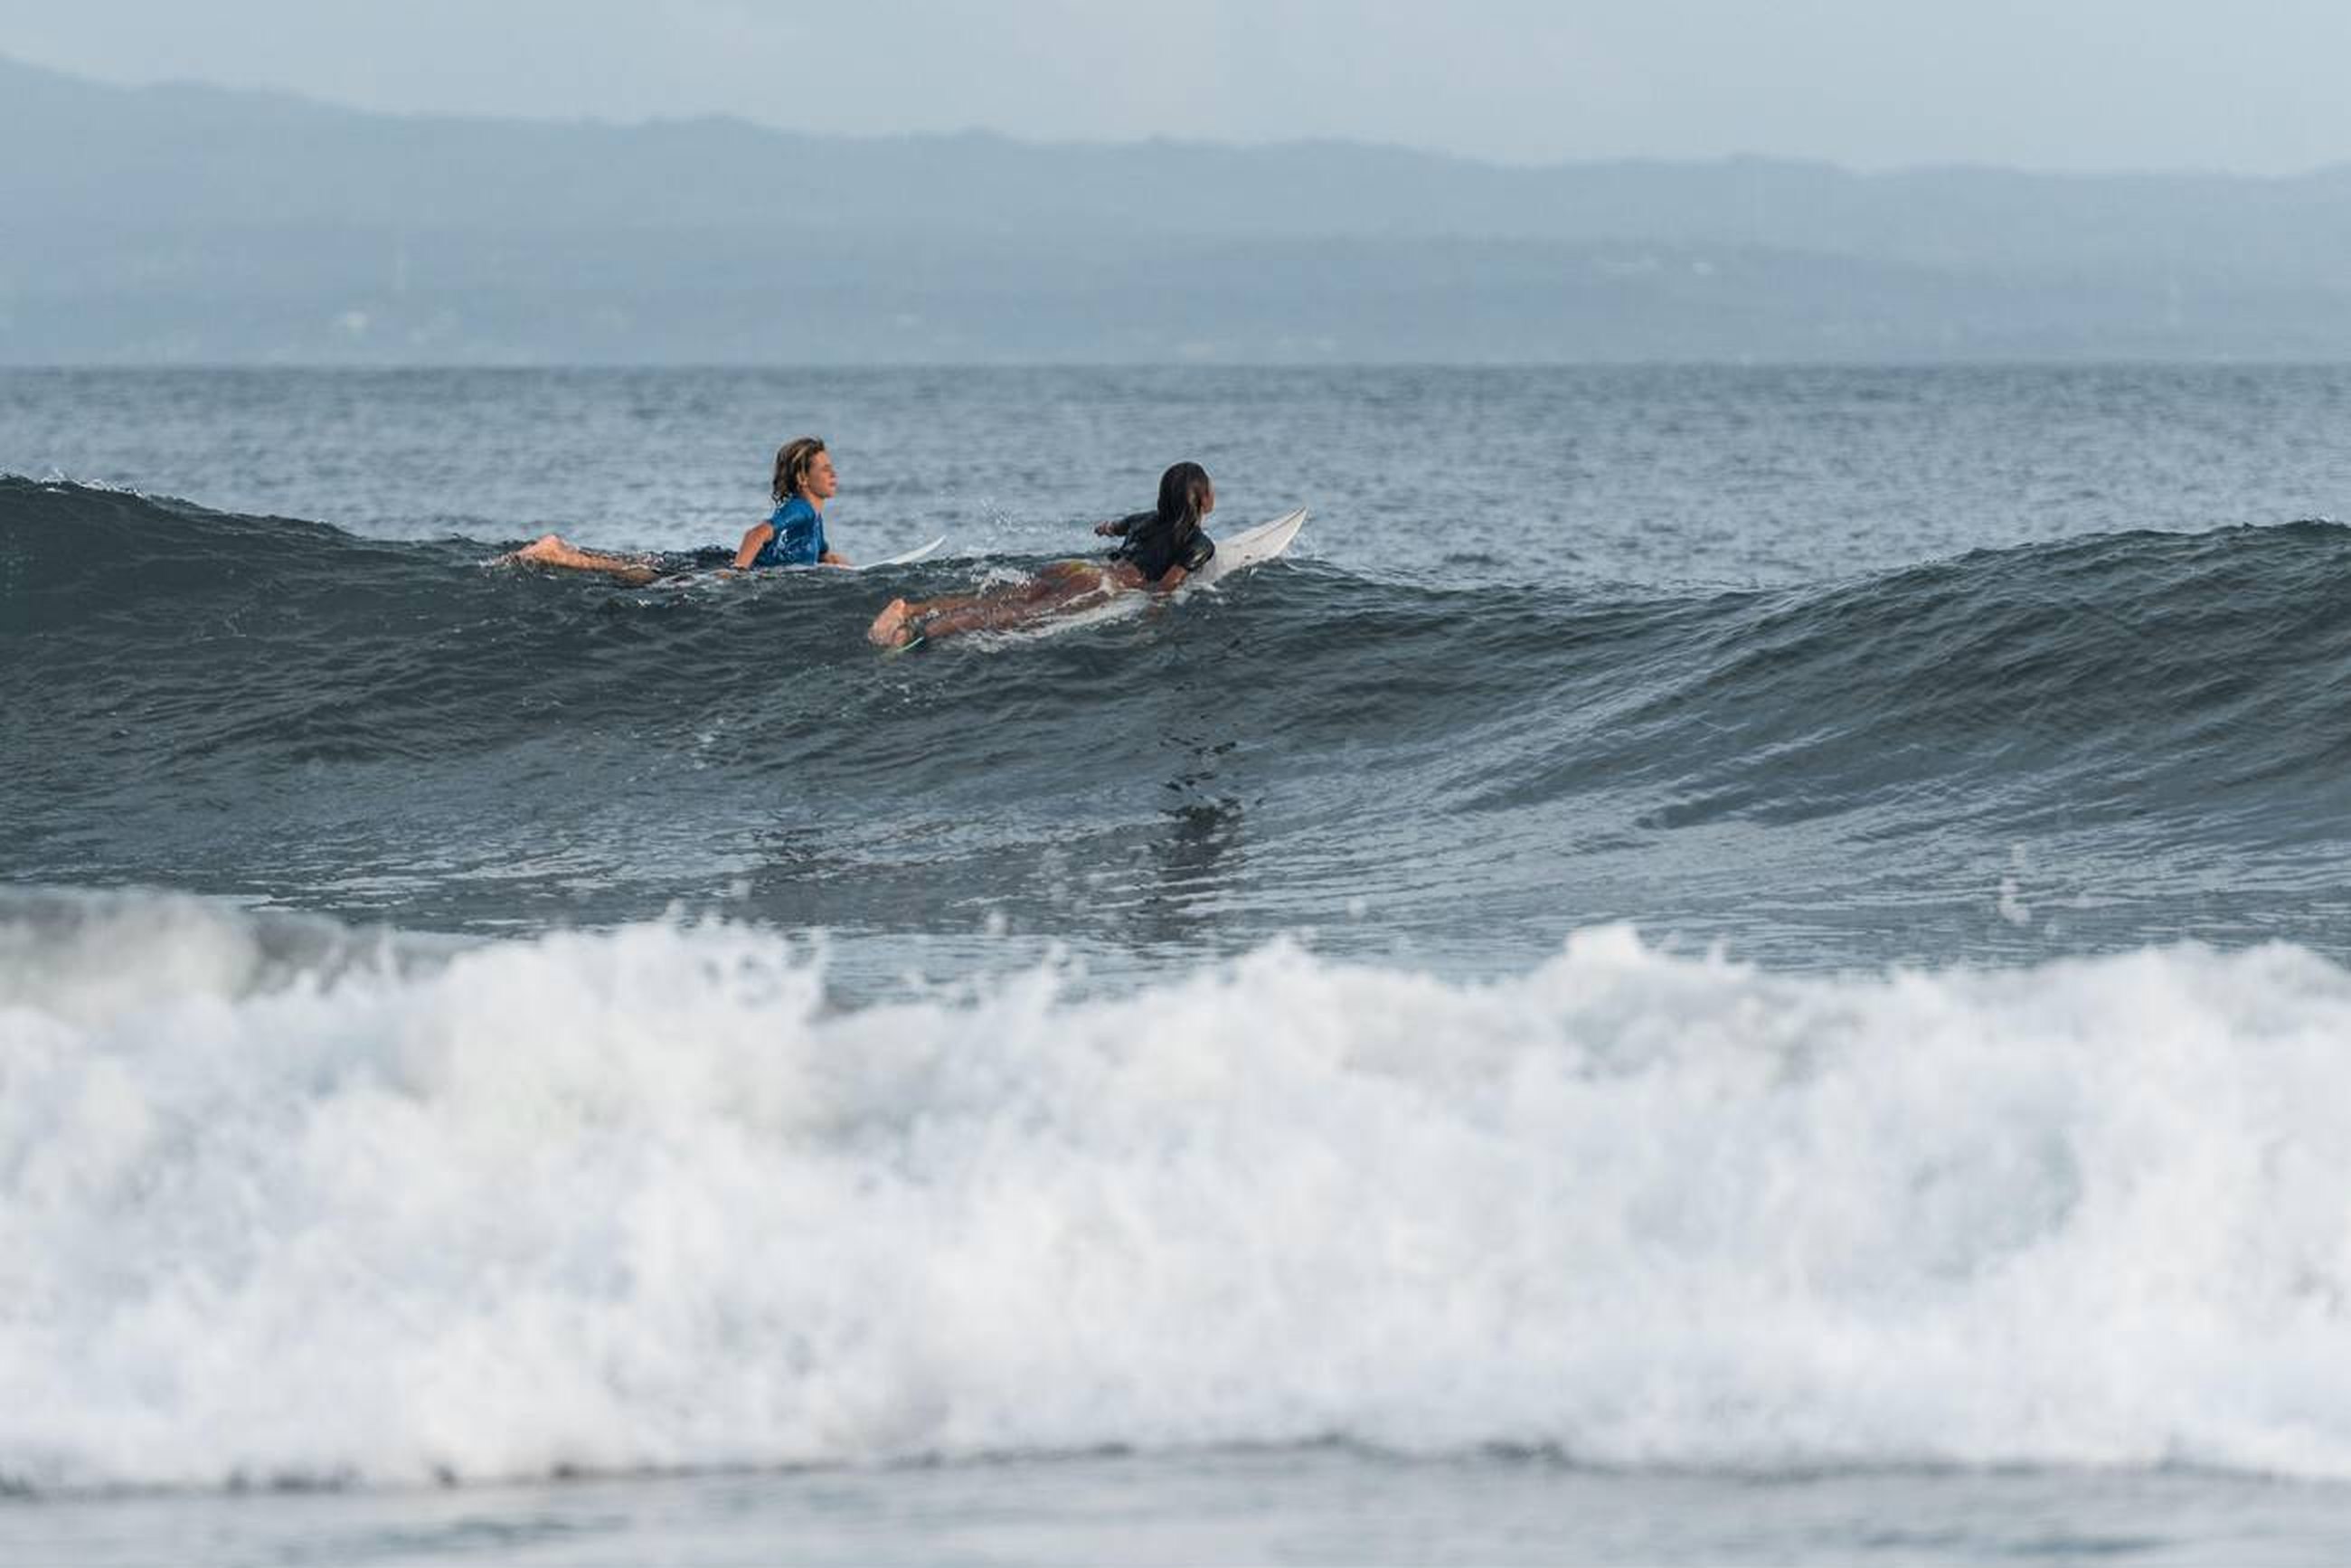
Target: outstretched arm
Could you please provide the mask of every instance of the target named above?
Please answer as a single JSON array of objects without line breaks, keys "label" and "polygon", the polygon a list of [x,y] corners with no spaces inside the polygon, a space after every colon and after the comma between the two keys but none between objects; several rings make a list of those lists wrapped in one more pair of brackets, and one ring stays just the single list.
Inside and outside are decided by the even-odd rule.
[{"label": "outstretched arm", "polygon": [[732,563],[736,569],[747,569],[776,531],[772,525],[762,521],[747,530]]}]

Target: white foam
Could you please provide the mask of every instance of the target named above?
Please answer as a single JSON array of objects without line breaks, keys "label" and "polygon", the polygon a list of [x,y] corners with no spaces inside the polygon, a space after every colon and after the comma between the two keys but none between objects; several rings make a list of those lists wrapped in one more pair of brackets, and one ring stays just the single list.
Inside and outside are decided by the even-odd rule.
[{"label": "white foam", "polygon": [[[231,936],[248,915],[131,900],[0,950],[0,1475],[36,1486],[534,1475],[559,1469],[787,1462],[1342,1437],[1414,1451],[1543,1444],[1592,1462],[1757,1466],[1914,1462],[2189,1463],[2351,1476],[2351,975],[2300,949],[2172,949],[2017,971],[1793,978],[1653,951],[1624,929],[1589,932],[1523,977],[1480,987],[1328,963],[1285,946],[1123,998],[1072,1000],[1041,970],[971,1000],[828,1011],[808,947],[741,927],[653,925],[484,946],[428,964],[343,963],[258,984]],[[92,982],[108,951],[133,981]]]}]

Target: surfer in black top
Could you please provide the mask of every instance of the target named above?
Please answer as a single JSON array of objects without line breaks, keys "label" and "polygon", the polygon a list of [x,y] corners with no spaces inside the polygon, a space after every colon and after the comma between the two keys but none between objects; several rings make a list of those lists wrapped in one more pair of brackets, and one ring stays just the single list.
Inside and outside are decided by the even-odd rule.
[{"label": "surfer in black top", "polygon": [[883,609],[868,630],[869,640],[884,648],[905,647],[917,641],[969,631],[1000,629],[1102,600],[1125,590],[1148,586],[1169,591],[1214,555],[1214,545],[1199,523],[1216,507],[1213,485],[1201,465],[1184,461],[1169,467],[1162,476],[1156,508],[1096,526],[1096,533],[1122,539],[1106,562],[1071,560],[1053,563],[1027,582],[977,594],[912,602],[898,598]]},{"label": "surfer in black top", "polygon": [[1123,542],[1113,553],[1113,559],[1134,563],[1146,582],[1161,583],[1172,569],[1177,574],[1170,588],[1213,556],[1215,547],[1199,527],[1201,517],[1214,509],[1214,487],[1205,470],[1195,462],[1175,464],[1162,476],[1157,507],[1095,526],[1096,534],[1121,538]]}]

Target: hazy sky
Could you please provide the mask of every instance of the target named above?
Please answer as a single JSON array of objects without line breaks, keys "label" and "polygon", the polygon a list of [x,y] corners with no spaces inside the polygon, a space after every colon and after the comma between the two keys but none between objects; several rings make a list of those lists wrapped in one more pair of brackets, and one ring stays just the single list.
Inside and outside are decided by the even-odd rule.
[{"label": "hazy sky", "polygon": [[1391,4],[1384,0],[1011,0],[998,4],[778,0],[0,0],[0,54],[119,83],[180,78],[284,89],[377,110],[618,120],[724,112],[792,130],[849,134],[987,128],[1034,140],[1128,140],[1154,136],[1246,142],[1323,136],[1404,144],[1516,162],[1627,156],[1700,158],[1743,152],[1819,159],[1865,168],[1966,162],[2050,170],[2195,169],[2282,174],[2351,160],[2351,4],[2335,0],[1459,0]]}]

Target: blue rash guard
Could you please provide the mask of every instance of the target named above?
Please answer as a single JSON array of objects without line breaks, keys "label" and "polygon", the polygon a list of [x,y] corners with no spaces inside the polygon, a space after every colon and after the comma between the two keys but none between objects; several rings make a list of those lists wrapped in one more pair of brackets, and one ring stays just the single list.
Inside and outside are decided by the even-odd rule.
[{"label": "blue rash guard", "polygon": [[775,532],[754,558],[752,566],[762,568],[789,565],[818,565],[827,549],[821,514],[803,497],[795,497],[778,507],[768,520]]}]

